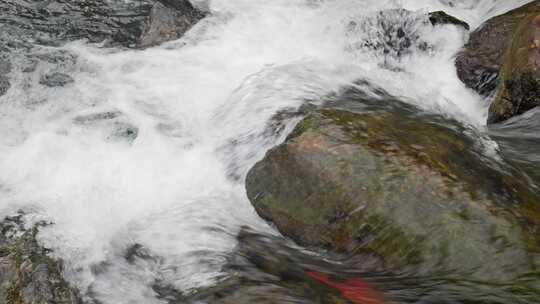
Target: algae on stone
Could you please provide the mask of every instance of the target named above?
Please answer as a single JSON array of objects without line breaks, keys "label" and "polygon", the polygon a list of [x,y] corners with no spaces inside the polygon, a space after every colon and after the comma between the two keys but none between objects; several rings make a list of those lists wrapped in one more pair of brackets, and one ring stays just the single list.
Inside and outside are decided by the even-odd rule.
[{"label": "algae on stone", "polygon": [[29,230],[24,229],[22,222],[22,214],[13,217],[9,217],[0,222],[0,294],[0,303],[7,304],[40,303],[80,303],[77,291],[69,286],[62,276],[62,263],[48,256],[48,250],[38,244],[36,238],[39,225]]},{"label": "algae on stone", "polygon": [[[263,160],[255,165],[247,176],[246,185],[248,196],[260,216],[273,222],[282,233],[304,246],[323,248],[346,253],[369,253],[382,257],[389,268],[426,274],[451,273],[458,277],[497,282],[508,282],[524,274],[535,272],[538,266],[538,228],[540,224],[540,197],[516,176],[516,172],[502,170],[479,152],[474,141],[466,135],[467,129],[453,121],[412,111],[389,110],[358,113],[330,108],[313,111],[300,123],[283,144],[269,151]],[[485,262],[486,255],[490,257],[490,263]]]},{"label": "algae on stone", "polygon": [[540,13],[529,14],[521,20],[515,32],[513,39],[505,56],[505,61],[500,73],[500,86],[494,101],[491,105],[489,112],[488,123],[495,123],[500,122],[521,114],[540,105]]}]

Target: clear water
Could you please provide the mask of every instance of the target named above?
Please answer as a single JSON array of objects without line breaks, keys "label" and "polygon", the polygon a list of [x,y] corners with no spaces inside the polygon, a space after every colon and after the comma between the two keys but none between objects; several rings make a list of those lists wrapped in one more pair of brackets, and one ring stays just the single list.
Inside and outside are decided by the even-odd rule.
[{"label": "clear water", "polygon": [[[220,268],[236,244],[236,235],[243,225],[272,234],[278,234],[257,216],[246,197],[243,181],[248,169],[271,147],[281,141],[298,119],[290,118],[280,132],[269,132],[270,119],[281,110],[298,108],[307,101],[317,103],[324,96],[357,79],[365,79],[383,87],[389,92],[426,110],[456,118],[474,127],[482,128],[486,119],[487,102],[463,86],[455,74],[453,58],[467,38],[467,33],[454,26],[432,26],[426,23],[425,12],[443,10],[470,23],[473,28],[488,18],[528,2],[521,0],[406,0],[401,1],[379,0],[215,0],[196,2],[213,13],[198,24],[183,39],[145,50],[107,49],[80,41],[57,48],[36,47],[33,51],[36,55],[65,53],[73,59],[58,64],[39,59],[34,72],[22,72],[29,63],[21,58],[11,73],[12,87],[0,101],[0,216],[24,209],[29,221],[47,220],[54,223],[39,234],[40,241],[66,262],[67,276],[86,296],[104,303],[162,303],[150,285],[157,280],[184,292],[211,285],[224,278]],[[407,33],[430,46],[427,50],[414,46],[405,54],[386,54],[362,45],[364,41],[381,42],[381,29],[373,25],[377,17],[391,22],[406,22]],[[139,243],[161,259],[159,266],[135,267],[125,261],[126,250]],[[64,87],[47,88],[39,84],[40,75],[58,70],[72,76],[75,82]],[[404,8],[414,12],[387,11],[381,18],[380,10]]]}]

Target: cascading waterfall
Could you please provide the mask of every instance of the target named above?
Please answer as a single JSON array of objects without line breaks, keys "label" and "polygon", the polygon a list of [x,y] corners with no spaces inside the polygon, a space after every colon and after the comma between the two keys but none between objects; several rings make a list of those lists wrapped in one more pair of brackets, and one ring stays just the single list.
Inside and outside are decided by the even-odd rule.
[{"label": "cascading waterfall", "polygon": [[[151,288],[152,281],[188,293],[195,289],[212,285],[223,278],[221,267],[236,244],[235,236],[243,225],[272,234],[278,233],[257,216],[246,197],[243,181],[248,170],[271,147],[282,141],[298,120],[297,115],[286,116],[307,103],[318,104],[326,96],[359,79],[368,81],[425,110],[452,117],[476,128],[482,128],[487,114],[487,102],[464,86],[456,76],[453,57],[466,40],[467,33],[455,26],[430,26],[425,13],[441,9],[468,22],[474,28],[490,17],[529,2],[524,0],[417,0],[411,1],[355,0],[214,0],[207,3],[197,2],[212,12],[180,40],[144,50],[107,49],[80,40],[61,47],[37,47],[32,51],[37,59],[34,73],[22,72],[29,63],[21,56],[11,73],[12,87],[0,100],[0,215],[4,216],[23,209],[29,224],[42,220],[54,223],[40,231],[39,240],[65,261],[68,279],[88,298],[104,303],[163,303]],[[63,87],[46,88],[38,85],[41,74],[55,70],[71,75],[75,81]],[[152,263],[128,263],[125,253],[134,246],[143,246],[157,259]],[[402,27],[407,41],[407,46],[399,45],[401,37],[386,37],[381,23]],[[63,58],[61,64],[51,63],[54,55]],[[274,121],[281,112],[283,121]]]}]

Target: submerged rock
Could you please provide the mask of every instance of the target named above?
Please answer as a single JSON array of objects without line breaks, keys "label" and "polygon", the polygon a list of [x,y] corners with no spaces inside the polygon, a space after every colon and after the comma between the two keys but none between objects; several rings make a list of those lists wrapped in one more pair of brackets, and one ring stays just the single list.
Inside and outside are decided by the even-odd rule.
[{"label": "submerged rock", "polygon": [[73,124],[84,127],[91,130],[94,129],[100,129],[105,131],[106,140],[114,142],[119,141],[123,141],[131,143],[137,138],[139,132],[139,128],[129,121],[129,119],[120,111],[112,110],[114,111],[109,111],[101,112],[78,116],[73,119]]},{"label": "submerged rock", "polygon": [[[24,1],[0,1],[0,24],[6,29],[1,35],[9,35],[12,39],[4,39],[13,47],[18,43],[23,45],[28,42],[35,42],[39,44],[58,45],[68,41],[83,39],[87,39],[91,42],[107,41],[109,45],[132,47],[142,45],[157,44],[172,39],[176,39],[205,15],[191,5],[188,0],[166,1],[163,2],[176,4],[166,7],[171,13],[155,14],[153,7],[165,7],[158,1],[151,0],[131,1],[111,0],[81,1]],[[143,35],[146,29],[155,27],[161,23],[169,24],[170,31],[175,31],[176,35],[172,36],[162,31],[153,35],[151,41]],[[169,23],[172,15],[179,19],[177,23]]]},{"label": "submerged rock", "polygon": [[415,12],[404,9],[386,9],[367,16],[362,16],[347,23],[346,30],[348,41],[347,49],[353,52],[359,50],[369,51],[383,60],[380,66],[393,70],[400,70],[399,65],[396,65],[401,58],[412,54],[416,52],[425,52],[433,49],[433,45],[423,37],[422,31],[432,26],[439,25],[455,25],[468,29],[468,25],[464,22],[441,11],[431,13],[427,14]]},{"label": "submerged rock", "polygon": [[123,115],[120,111],[105,111],[107,112],[102,112],[85,115],[78,116],[73,119],[74,123],[82,125],[87,125],[106,120],[109,120],[117,118]]},{"label": "submerged rock", "polygon": [[12,304],[33,303],[80,303],[76,290],[70,287],[62,276],[62,263],[48,256],[49,251],[38,244],[36,240],[39,225],[29,230],[25,230],[21,221],[22,215],[9,217],[0,222],[0,303]]},{"label": "submerged rock", "polygon": [[343,95],[343,102],[313,112],[305,117],[283,144],[269,151],[263,160],[256,164],[248,174],[246,184],[248,196],[259,215],[275,224],[279,231],[304,246],[327,249],[348,254],[372,254],[383,259],[386,267],[421,274],[443,274],[449,272],[457,278],[477,279],[492,282],[508,282],[533,271],[539,266],[540,196],[510,170],[482,155],[474,141],[466,135],[469,131],[458,123],[432,115],[423,114],[416,109],[386,96],[383,100],[359,98],[360,94],[350,90]]},{"label": "submerged rock", "polygon": [[51,87],[62,87],[66,85],[74,82],[74,79],[70,76],[66,74],[57,72],[55,73],[43,75],[40,79],[39,83],[46,86]]},{"label": "submerged rock", "polygon": [[[349,262],[330,262],[319,256],[312,255],[292,247],[290,242],[281,237],[261,235],[243,227],[237,237],[238,243],[223,269],[227,273],[227,277],[211,288],[202,288],[191,294],[177,299],[173,303],[216,303],[225,304],[248,303],[319,303],[324,304],[349,303],[338,290],[327,286],[310,277],[311,272],[330,274],[338,274],[334,279],[339,280],[359,274],[359,269],[352,270]],[[367,278],[370,283],[374,280],[372,276]],[[371,265],[368,259],[364,265]],[[357,295],[363,295],[361,290]],[[365,278],[365,274],[360,275]]]},{"label": "submerged rock", "polygon": [[374,16],[364,17],[357,21],[351,21],[347,27],[347,33],[352,42],[350,48],[365,49],[373,51],[382,56],[394,58],[398,58],[411,53],[414,50],[419,48],[426,43],[421,40],[419,30],[419,25],[425,21],[423,16],[404,9],[390,9],[377,12]]},{"label": "submerged rock", "polygon": [[113,129],[111,134],[107,139],[109,140],[116,141],[120,140],[125,141],[132,143],[138,137],[139,129],[135,126],[129,123],[121,122],[115,122],[113,126]]},{"label": "submerged rock", "polygon": [[469,87],[486,96],[492,94],[496,89],[499,83],[499,73],[506,60],[506,55],[512,45],[515,35],[520,23],[526,19],[540,13],[540,1],[534,1],[526,5],[496,17],[490,19],[472,33],[469,40],[461,52],[457,55],[456,64],[458,77]]}]

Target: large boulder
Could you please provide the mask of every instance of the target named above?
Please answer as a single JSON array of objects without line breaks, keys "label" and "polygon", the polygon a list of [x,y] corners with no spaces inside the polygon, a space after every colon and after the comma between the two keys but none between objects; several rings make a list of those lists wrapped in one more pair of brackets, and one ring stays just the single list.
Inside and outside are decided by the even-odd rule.
[{"label": "large boulder", "polygon": [[500,72],[500,84],[496,96],[489,109],[488,123],[497,123],[508,119],[514,116],[519,115],[540,105],[540,11],[526,15],[519,24],[515,32],[514,36],[505,56],[504,63]]},{"label": "large boulder", "polygon": [[246,182],[248,196],[259,215],[275,224],[279,231],[304,246],[327,249],[348,254],[372,254],[383,259],[387,268],[421,274],[451,273],[455,277],[484,280],[491,282],[508,282],[539,267],[540,196],[523,179],[518,172],[484,156],[476,141],[467,135],[471,131],[454,121],[423,113],[387,96],[380,100],[349,90],[338,103],[309,113],[297,126],[284,143],[270,150],[263,159],[249,171]]},{"label": "large boulder", "polygon": [[62,263],[48,256],[49,251],[37,243],[36,238],[39,225],[30,230],[25,229],[22,220],[22,213],[16,216],[5,218],[0,224],[0,303],[13,304],[34,303],[38,304],[45,303],[80,303],[77,291],[69,286],[62,276]]},{"label": "large boulder", "polygon": [[471,33],[469,40],[461,52],[457,55],[456,64],[458,77],[469,87],[486,96],[492,94],[497,89],[499,72],[504,62],[504,57],[511,44],[516,31],[520,23],[527,16],[540,12],[540,1],[534,1],[529,4],[490,19],[483,24],[477,29]]}]

